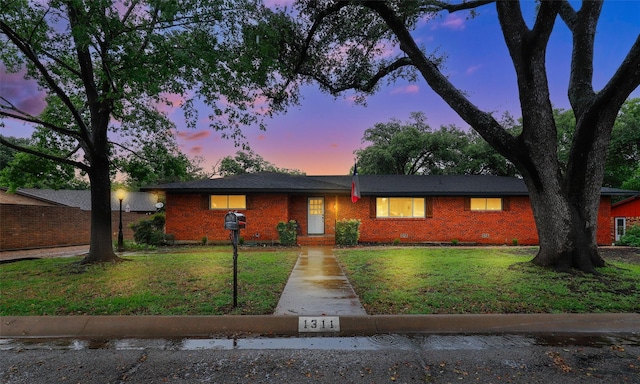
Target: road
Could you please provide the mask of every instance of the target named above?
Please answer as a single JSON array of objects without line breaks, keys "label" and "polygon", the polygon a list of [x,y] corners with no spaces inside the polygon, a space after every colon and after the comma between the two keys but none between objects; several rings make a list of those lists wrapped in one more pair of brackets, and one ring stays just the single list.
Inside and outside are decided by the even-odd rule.
[{"label": "road", "polygon": [[5,339],[0,341],[0,383],[63,383],[371,383],[617,383],[640,383],[640,339],[639,335],[624,337],[529,337],[520,335],[482,336],[432,336],[378,335],[370,337],[296,337],[268,338],[152,340],[130,339],[95,341],[64,339],[43,341],[24,339]]}]

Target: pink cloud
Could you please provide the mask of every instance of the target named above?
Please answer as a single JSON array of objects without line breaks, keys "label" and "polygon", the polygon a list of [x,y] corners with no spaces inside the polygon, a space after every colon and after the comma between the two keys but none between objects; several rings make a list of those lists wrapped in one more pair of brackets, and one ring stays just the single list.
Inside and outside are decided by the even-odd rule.
[{"label": "pink cloud", "polygon": [[330,146],[331,148],[335,149],[339,148],[339,144],[337,143],[331,143]]},{"label": "pink cloud", "polygon": [[263,141],[266,140],[266,136],[263,134],[261,134],[257,136],[257,140],[259,141]]},{"label": "pink cloud", "polygon": [[207,130],[200,130],[202,131],[193,132],[195,133],[181,131],[176,133],[179,138],[190,141],[193,140],[199,140],[204,139],[210,136],[211,135],[211,131]]},{"label": "pink cloud", "polygon": [[194,146],[190,148],[190,153],[194,155],[198,155],[202,154],[203,150],[203,147],[201,146]]},{"label": "pink cloud", "polygon": [[434,23],[431,29],[434,30],[442,27],[443,28],[454,30],[461,30],[465,29],[466,20],[459,15],[455,14],[448,14],[442,22],[438,23]]},{"label": "pink cloud", "polygon": [[157,110],[166,114],[172,113],[175,109],[179,108],[184,104],[185,100],[185,96],[183,95],[172,93],[165,93],[160,96],[164,99],[163,102],[157,103],[156,106]]},{"label": "pink cloud", "polygon": [[468,67],[466,71],[464,72],[468,75],[472,74],[482,67],[482,65],[481,64],[477,65]]},{"label": "pink cloud", "polygon": [[405,86],[396,88],[391,91],[391,94],[414,94],[419,92],[419,86],[418,86],[414,84],[412,84]]}]

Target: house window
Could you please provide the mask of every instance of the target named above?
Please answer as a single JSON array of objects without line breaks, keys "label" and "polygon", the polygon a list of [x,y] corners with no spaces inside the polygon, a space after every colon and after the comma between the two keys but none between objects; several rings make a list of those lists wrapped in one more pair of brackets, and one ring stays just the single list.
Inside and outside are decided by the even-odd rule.
[{"label": "house window", "polygon": [[210,195],[210,209],[246,209],[246,195]]},{"label": "house window", "polygon": [[385,198],[376,198],[376,217],[381,218],[425,218],[425,198],[415,198],[395,197],[389,198],[383,197]]},{"label": "house window", "polygon": [[470,211],[499,211],[503,210],[503,203],[502,198],[470,198]]}]

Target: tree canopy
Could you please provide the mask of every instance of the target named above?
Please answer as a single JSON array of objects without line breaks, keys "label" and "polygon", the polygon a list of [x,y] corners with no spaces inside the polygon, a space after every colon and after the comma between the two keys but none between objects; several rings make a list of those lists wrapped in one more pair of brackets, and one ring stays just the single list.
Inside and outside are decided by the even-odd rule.
[{"label": "tree canopy", "polygon": [[[384,80],[394,81],[400,78],[424,81],[471,127],[499,153],[511,162],[522,176],[528,189],[541,247],[533,262],[539,265],[564,270],[574,268],[591,273],[604,264],[597,247],[596,230],[606,154],[615,120],[622,105],[640,83],[640,35],[635,39],[616,71],[600,90],[594,88],[594,47],[603,1],[585,1],[551,0],[538,2],[533,21],[526,21],[519,1],[472,0],[468,1],[341,1],[321,2],[305,0],[296,2],[293,9],[265,10],[262,25],[251,30],[277,29],[280,33],[266,35],[264,40],[277,55],[280,65],[274,66],[283,80],[280,95],[297,93],[301,84],[313,81],[323,90],[338,96],[347,90],[355,90],[362,97],[377,91]],[[440,13],[478,12],[493,6],[515,72],[522,119],[522,131],[514,135],[490,112],[484,111],[472,102],[468,96],[453,84],[443,71],[443,58],[413,35],[419,20],[431,20]],[[550,96],[547,62],[547,49],[552,31],[562,23],[570,33],[567,94],[575,120],[573,132],[566,140],[570,142],[566,165],[562,165],[557,154],[558,132]],[[265,63],[270,64],[275,53]]]},{"label": "tree canopy", "polygon": [[269,172],[294,174],[299,175],[305,174],[301,170],[293,169],[279,168],[251,150],[246,151],[237,151],[234,157],[228,156],[220,160],[220,161],[214,168],[214,173],[223,177],[228,176],[250,173]]},{"label": "tree canopy", "polygon": [[434,174],[490,174],[502,176],[514,176],[516,171],[512,164],[494,150],[474,131],[465,131],[453,125],[443,126],[433,131],[427,124],[425,114],[416,112],[411,115],[411,120],[404,122],[394,119],[387,123],[379,123],[365,131],[362,142],[370,144],[364,148],[355,151],[360,174],[419,174],[423,175]]},{"label": "tree canopy", "polygon": [[72,144],[74,150],[62,153],[33,147],[21,146],[0,137],[0,143],[8,147],[76,168],[87,174],[91,185],[92,214],[90,251],[85,262],[116,260],[111,241],[110,177],[113,156],[120,151],[140,148],[156,133],[169,131],[173,126],[163,108],[180,108],[184,111],[187,126],[196,126],[200,112],[194,108],[194,100],[203,100],[210,109],[209,120],[211,126],[233,137],[241,136],[241,125],[259,122],[260,116],[274,111],[264,101],[257,85],[265,82],[259,68],[238,54],[243,43],[240,26],[251,19],[253,1],[215,1],[187,0],[178,2],[162,1],[107,2],[95,0],[41,2],[34,0],[3,2],[0,12],[0,59],[7,71],[24,73],[26,78],[35,80],[47,96],[47,112],[35,117],[4,95],[0,95],[0,117],[22,121],[52,133]]},{"label": "tree canopy", "polygon": [[[394,119],[387,123],[379,123],[366,130],[361,142],[368,146],[355,151],[360,174],[489,174],[501,176],[521,176],[514,166],[494,149],[473,130],[465,131],[454,126],[443,126],[434,131],[424,122],[428,119],[423,112],[413,112],[409,121],[404,122]],[[640,108],[640,99],[635,98],[624,102],[613,128],[605,166],[603,186],[640,191]],[[554,119],[558,128],[558,158],[562,168],[566,170],[575,122],[573,110],[554,109]],[[522,119],[515,120],[507,113],[500,122],[515,136],[522,131]]]}]

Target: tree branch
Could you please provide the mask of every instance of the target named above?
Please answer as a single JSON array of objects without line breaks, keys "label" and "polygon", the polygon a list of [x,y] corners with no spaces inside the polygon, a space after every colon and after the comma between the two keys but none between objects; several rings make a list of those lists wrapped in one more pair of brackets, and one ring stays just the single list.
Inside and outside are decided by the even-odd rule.
[{"label": "tree branch", "polygon": [[456,88],[439,70],[436,64],[431,61],[424,55],[407,29],[402,20],[398,18],[385,2],[375,2],[366,2],[366,6],[373,10],[382,18],[397,37],[400,43],[400,47],[407,55],[420,72],[429,85],[441,98],[482,136],[486,140],[503,155],[513,162],[517,161],[518,146],[515,138],[506,132],[490,114],[482,111],[468,100],[461,91]]},{"label": "tree branch", "polygon": [[[71,160],[67,158],[53,155],[43,152],[38,151],[30,148],[17,145],[10,142],[6,140],[0,135],[0,144],[21,152],[44,158],[56,162],[67,164],[78,168],[83,171],[88,172],[90,169],[90,167],[83,163]],[[79,146],[70,153],[66,156],[70,156],[79,150]]]},{"label": "tree branch", "polygon": [[5,101],[11,105],[10,109],[16,111],[18,114],[11,113],[6,111],[0,110],[0,116],[7,117],[26,122],[31,123],[37,124],[47,128],[64,135],[72,137],[78,140],[81,138],[78,132],[77,132],[60,127],[54,124],[49,123],[31,115],[20,110],[16,108],[3,97],[0,98]]},{"label": "tree branch", "polygon": [[571,4],[567,0],[563,0],[560,7],[559,14],[560,16],[572,33],[575,31],[575,26],[577,18],[577,14],[575,10]]},{"label": "tree branch", "polygon": [[640,34],[622,63],[616,72],[602,90],[598,93],[597,97],[598,101],[611,102],[621,106],[631,93],[640,86]]},{"label": "tree branch", "polygon": [[315,79],[332,94],[336,95],[342,92],[350,89],[354,89],[365,92],[369,92],[376,86],[379,81],[391,73],[403,67],[414,65],[410,58],[406,57],[403,57],[398,59],[394,62],[387,66],[379,69],[375,75],[365,80],[368,80],[364,83],[356,81],[357,79],[350,83],[345,84],[339,87],[335,87],[330,81],[320,77],[316,74],[300,70],[298,73]]},{"label": "tree branch", "polygon": [[592,83],[593,77],[593,66],[594,44],[597,24],[601,11],[603,5],[602,1],[585,1],[573,22],[573,46],[571,64],[571,71],[568,92],[568,96],[573,109],[577,114],[581,114],[584,110],[592,101],[595,94]]},{"label": "tree branch", "polygon": [[44,65],[39,59],[29,44],[23,41],[16,31],[9,27],[5,22],[0,20],[0,29],[26,57],[37,69],[47,84],[61,100],[73,115],[75,121],[78,125],[80,132],[76,134],[82,140],[90,141],[87,135],[88,130],[81,116],[64,90],[58,85]]}]

